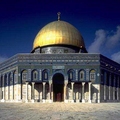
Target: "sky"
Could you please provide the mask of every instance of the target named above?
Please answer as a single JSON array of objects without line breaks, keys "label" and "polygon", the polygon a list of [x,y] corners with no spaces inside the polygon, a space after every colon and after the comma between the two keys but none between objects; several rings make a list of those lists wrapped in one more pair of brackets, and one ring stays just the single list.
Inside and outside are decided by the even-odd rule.
[{"label": "sky", "polygon": [[61,12],[61,20],[68,22],[78,29],[83,37],[85,42],[86,48],[89,53],[99,53],[119,63],[120,63],[120,0],[0,0],[0,62],[2,62],[9,58],[18,53],[30,53],[32,50],[35,37],[41,28],[45,26],[45,25],[49,23],[57,20],[57,12]]}]

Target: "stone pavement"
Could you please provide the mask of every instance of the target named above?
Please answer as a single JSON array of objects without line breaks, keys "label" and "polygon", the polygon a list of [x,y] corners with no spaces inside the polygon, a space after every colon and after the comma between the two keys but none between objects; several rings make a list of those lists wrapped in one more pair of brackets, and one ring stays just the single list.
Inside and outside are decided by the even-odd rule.
[{"label": "stone pavement", "polygon": [[102,103],[98,104],[80,103],[0,103],[0,120],[120,120],[120,103]]}]

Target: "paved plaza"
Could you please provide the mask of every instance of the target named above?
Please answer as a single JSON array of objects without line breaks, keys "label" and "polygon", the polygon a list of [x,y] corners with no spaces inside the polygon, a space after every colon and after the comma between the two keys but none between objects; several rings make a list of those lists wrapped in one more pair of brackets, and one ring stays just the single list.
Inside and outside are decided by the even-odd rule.
[{"label": "paved plaza", "polygon": [[98,104],[80,103],[71,103],[65,104],[67,103],[34,103],[0,103],[0,120],[120,120],[120,103],[102,103]]}]

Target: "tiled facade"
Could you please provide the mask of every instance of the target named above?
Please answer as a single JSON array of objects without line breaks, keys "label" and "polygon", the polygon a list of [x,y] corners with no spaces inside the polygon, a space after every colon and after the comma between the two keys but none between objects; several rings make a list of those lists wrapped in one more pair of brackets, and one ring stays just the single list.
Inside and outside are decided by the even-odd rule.
[{"label": "tiled facade", "polygon": [[120,102],[120,65],[117,63],[99,54],[80,53],[68,54],[35,54],[31,53],[29,54],[18,54],[12,57],[6,61],[0,64],[0,101],[3,102],[51,102],[56,102],[56,101],[60,102],[62,101],[67,103],[70,102],[80,102],[84,103],[87,102],[91,103],[91,102],[95,103],[106,102]]}]

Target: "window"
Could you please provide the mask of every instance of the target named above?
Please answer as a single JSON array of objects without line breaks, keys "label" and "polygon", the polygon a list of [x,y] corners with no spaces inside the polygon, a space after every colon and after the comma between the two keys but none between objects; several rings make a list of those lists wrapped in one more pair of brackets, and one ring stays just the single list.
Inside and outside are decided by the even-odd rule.
[{"label": "window", "polygon": [[45,72],[44,75],[45,79],[49,78],[48,77],[47,72]]},{"label": "window", "polygon": [[95,79],[95,74],[93,73],[92,72],[90,76],[91,78],[89,79]]},{"label": "window", "polygon": [[69,81],[74,80],[74,70],[69,70],[68,73],[68,79],[71,80]]},{"label": "window", "polygon": [[9,84],[12,85],[13,83],[13,78],[11,72],[9,75]]},{"label": "window", "polygon": [[90,73],[90,81],[92,81],[96,79],[96,77],[95,70],[91,70]]},{"label": "window", "polygon": [[32,79],[33,81],[38,80],[38,71],[36,70],[35,69],[32,73]]},{"label": "window", "polygon": [[17,82],[17,72],[15,70],[14,75],[14,84],[18,83]]},{"label": "window", "polygon": [[25,83],[27,80],[27,70],[24,70],[22,73],[22,83]]},{"label": "window", "polygon": [[79,73],[79,80],[81,81],[85,80],[85,74],[84,70],[81,70]]},{"label": "window", "polygon": [[83,79],[83,73],[80,74],[80,79]]},{"label": "window", "polygon": [[72,81],[73,77],[73,72],[70,72],[70,78]]},{"label": "window", "polygon": [[43,80],[48,80],[48,70],[43,70],[42,74],[43,76]]}]

